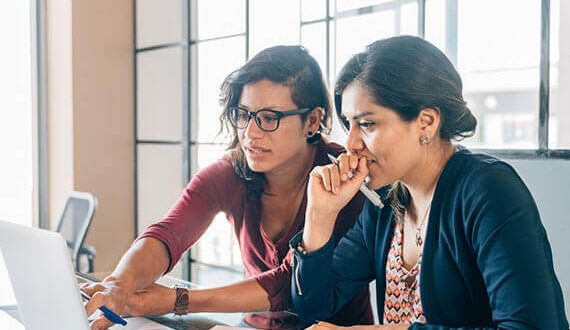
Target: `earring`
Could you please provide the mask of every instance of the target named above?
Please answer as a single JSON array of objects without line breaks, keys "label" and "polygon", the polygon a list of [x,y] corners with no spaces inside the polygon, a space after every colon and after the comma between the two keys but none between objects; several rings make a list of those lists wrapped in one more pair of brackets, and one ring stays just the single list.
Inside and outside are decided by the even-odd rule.
[{"label": "earring", "polygon": [[429,144],[430,142],[430,140],[428,136],[424,135],[423,134],[420,138],[420,143],[423,145]]},{"label": "earring", "polygon": [[313,132],[311,131],[308,132],[308,137],[312,137],[313,136]]}]

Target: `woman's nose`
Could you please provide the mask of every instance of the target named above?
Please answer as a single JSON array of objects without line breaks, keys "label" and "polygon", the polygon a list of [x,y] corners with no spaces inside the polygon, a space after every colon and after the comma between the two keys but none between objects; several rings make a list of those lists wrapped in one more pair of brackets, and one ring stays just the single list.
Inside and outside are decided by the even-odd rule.
[{"label": "woman's nose", "polygon": [[259,137],[263,135],[263,132],[257,124],[255,118],[256,117],[251,117],[249,120],[247,127],[245,129],[244,136],[248,138],[252,138]]},{"label": "woman's nose", "polygon": [[351,153],[355,153],[357,155],[358,151],[362,150],[364,145],[362,140],[358,129],[353,125],[351,125],[351,126],[348,133],[347,142],[347,150]]}]

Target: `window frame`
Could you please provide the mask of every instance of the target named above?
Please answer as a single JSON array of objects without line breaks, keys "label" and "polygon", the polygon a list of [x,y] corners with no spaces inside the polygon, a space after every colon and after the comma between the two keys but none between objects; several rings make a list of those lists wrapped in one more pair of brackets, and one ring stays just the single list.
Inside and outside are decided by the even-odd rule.
[{"label": "window frame", "polygon": [[[144,144],[158,144],[178,145],[182,147],[183,161],[182,186],[186,185],[198,168],[197,157],[197,147],[207,145],[218,145],[222,143],[204,142],[198,141],[197,133],[198,123],[198,101],[197,96],[198,64],[198,48],[201,43],[211,41],[243,36],[245,41],[245,59],[250,60],[250,0],[244,0],[245,12],[245,28],[243,33],[219,36],[200,40],[197,33],[198,19],[197,0],[178,0],[183,2],[183,41],[156,45],[148,47],[136,48],[136,10],[137,0],[133,0],[134,19],[133,24],[135,108],[134,115],[134,130],[135,142],[134,146],[135,168],[135,236],[138,235],[138,204],[137,195],[138,191],[137,174],[138,163],[137,146]],[[137,139],[137,54],[169,47],[180,47],[183,52],[183,126],[181,139],[177,141],[149,140]],[[540,43],[538,129],[538,149],[497,149],[471,148],[474,150],[487,153],[507,159],[570,159],[570,149],[550,149],[548,140],[550,109],[550,25],[551,19],[550,0],[541,0]],[[335,70],[335,60],[331,54],[336,46],[333,30],[338,19],[364,15],[398,7],[408,3],[418,3],[417,35],[425,38],[426,22],[426,3],[430,0],[395,0],[336,13],[336,0],[320,0],[325,2],[326,13],[322,18],[304,21],[301,12],[300,19],[299,41],[304,27],[313,24],[325,23],[326,43],[326,66],[323,71],[329,87]],[[42,68],[43,37],[40,37],[38,43],[38,83],[37,100],[39,108],[39,126],[38,130],[40,185],[40,225],[48,220],[45,211],[47,192],[45,183],[46,175],[46,154],[45,135],[44,85],[42,83],[44,75]],[[190,281],[192,277],[192,264],[197,263],[232,271],[240,271],[228,266],[210,264],[193,258],[190,252],[183,260],[183,276]],[[446,30],[446,38],[451,46],[451,59],[455,58],[453,52],[457,53],[457,19],[451,18],[451,29]],[[457,9],[458,0],[447,0],[447,4]],[[37,21],[43,24],[42,9],[38,13]],[[39,8],[43,8],[43,0],[34,0]],[[40,26],[37,33],[41,36]]]}]

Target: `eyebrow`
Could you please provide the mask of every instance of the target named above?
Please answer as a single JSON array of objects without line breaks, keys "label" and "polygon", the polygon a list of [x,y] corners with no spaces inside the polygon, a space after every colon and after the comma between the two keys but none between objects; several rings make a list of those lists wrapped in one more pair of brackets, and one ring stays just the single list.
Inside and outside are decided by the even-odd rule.
[{"label": "eyebrow", "polygon": [[372,115],[374,113],[370,112],[365,112],[357,114],[352,117],[352,120],[357,120],[368,115]]},{"label": "eyebrow", "polygon": [[[277,106],[274,106],[273,105],[264,107],[258,109],[258,111],[261,110],[275,110],[279,111],[279,110],[283,111],[281,107]],[[246,110],[251,111],[249,107],[245,105],[241,104],[238,104],[238,108],[242,108]]]}]

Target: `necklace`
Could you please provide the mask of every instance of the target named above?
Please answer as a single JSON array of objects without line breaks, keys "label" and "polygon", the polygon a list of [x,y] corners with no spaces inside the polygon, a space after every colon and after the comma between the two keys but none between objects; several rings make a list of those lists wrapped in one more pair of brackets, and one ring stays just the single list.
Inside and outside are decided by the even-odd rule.
[{"label": "necklace", "polygon": [[431,208],[432,200],[433,202],[433,196],[432,199],[426,208],[423,218],[421,222],[416,228],[416,238],[415,236],[416,241],[416,245],[417,247],[421,247],[423,245],[423,241],[422,234],[423,227],[427,219],[427,216]]}]

